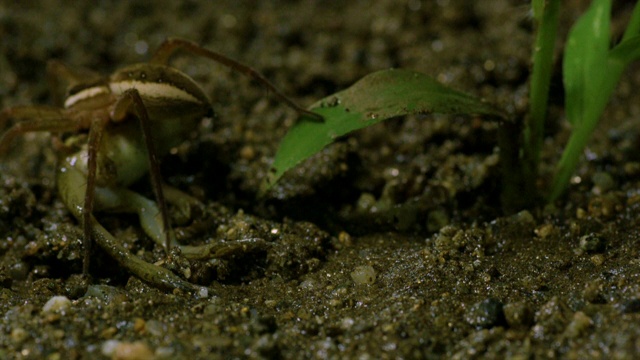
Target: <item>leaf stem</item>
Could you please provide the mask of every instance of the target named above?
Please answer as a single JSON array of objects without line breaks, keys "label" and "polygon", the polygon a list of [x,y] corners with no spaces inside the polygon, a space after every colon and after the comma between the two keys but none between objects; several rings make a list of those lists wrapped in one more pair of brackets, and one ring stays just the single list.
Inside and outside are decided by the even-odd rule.
[{"label": "leaf stem", "polygon": [[558,24],[560,0],[533,0],[532,5],[538,28],[533,53],[533,68],[530,89],[530,113],[524,132],[523,172],[525,181],[529,183],[525,188],[533,191],[535,183],[537,177],[544,132],[544,124],[547,111],[549,90],[552,71],[554,50]]}]

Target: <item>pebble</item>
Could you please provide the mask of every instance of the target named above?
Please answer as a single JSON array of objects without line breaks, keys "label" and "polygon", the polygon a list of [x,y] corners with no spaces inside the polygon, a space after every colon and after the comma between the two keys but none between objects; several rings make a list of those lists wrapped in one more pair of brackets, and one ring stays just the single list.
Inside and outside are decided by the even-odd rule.
[{"label": "pebble", "polygon": [[133,328],[136,333],[144,333],[146,330],[146,321],[142,318],[137,317],[136,319],[135,317],[133,324]]},{"label": "pebble", "polygon": [[565,329],[567,321],[572,315],[571,311],[567,305],[561,300],[558,297],[554,296],[546,303],[541,306],[536,313],[535,318],[535,324],[531,330],[533,338],[541,340],[553,338],[554,334],[559,334]]},{"label": "pebble", "polygon": [[240,153],[241,158],[245,160],[251,160],[255,158],[256,154],[254,147],[248,145],[241,148]]},{"label": "pebble", "polygon": [[539,238],[543,239],[547,238],[557,232],[557,231],[556,227],[552,224],[542,224],[535,229],[534,232]]},{"label": "pebble", "polygon": [[480,328],[488,329],[505,323],[505,316],[502,304],[498,299],[488,298],[475,304],[471,307],[465,316],[465,320],[471,325]]},{"label": "pebble", "polygon": [[18,262],[9,267],[9,275],[12,279],[17,281],[21,281],[26,279],[30,270],[28,265],[24,262]]},{"label": "pebble", "polygon": [[599,253],[605,250],[605,242],[604,238],[600,235],[595,233],[591,233],[581,237],[579,243],[580,249],[585,252],[590,253]]},{"label": "pebble", "polygon": [[640,298],[633,298],[635,299],[631,299],[624,301],[620,307],[620,311],[625,314],[638,313],[640,312]]},{"label": "pebble", "polygon": [[128,301],[126,295],[124,291],[113,286],[103,285],[89,285],[84,296],[87,297],[93,297],[101,300],[106,303],[120,303]]},{"label": "pebble", "polygon": [[53,296],[46,302],[42,309],[43,312],[58,312],[63,313],[71,307],[71,301],[65,296]]},{"label": "pebble", "polygon": [[350,274],[352,279],[355,283],[360,285],[362,284],[366,284],[370,285],[374,283],[377,275],[375,269],[369,265],[363,266],[357,266]]},{"label": "pebble", "polygon": [[534,217],[533,216],[529,211],[525,210],[523,210],[512,216],[513,217],[509,220],[513,220],[514,222],[523,226],[534,226],[536,222]]},{"label": "pebble", "polygon": [[596,254],[590,257],[590,261],[595,265],[597,266],[601,266],[604,263],[605,259],[604,255],[602,254]]},{"label": "pebble", "polygon": [[450,221],[449,217],[446,211],[440,209],[436,209],[428,213],[426,225],[429,232],[435,232],[448,225],[449,225]]},{"label": "pebble", "polygon": [[357,202],[357,210],[363,212],[367,212],[372,211],[375,207],[377,202],[375,196],[369,193],[362,193]]},{"label": "pebble", "polygon": [[154,336],[159,337],[165,334],[167,329],[165,324],[163,322],[153,319],[151,319],[145,322],[145,331]]},{"label": "pebble", "polygon": [[587,329],[593,325],[593,320],[584,313],[580,311],[578,311],[573,314],[573,318],[565,330],[564,335],[568,338],[576,338],[583,334]]},{"label": "pebble", "polygon": [[114,360],[150,360],[154,358],[153,352],[144,342],[123,342],[116,340],[108,340],[103,343],[101,348],[102,354]]},{"label": "pebble", "polygon": [[616,185],[615,181],[612,176],[608,173],[604,172],[596,172],[592,177],[592,181],[595,187],[592,189],[593,193],[598,194],[602,194],[613,189]]},{"label": "pebble", "polygon": [[29,336],[28,332],[24,329],[19,327],[12,330],[11,331],[10,335],[12,342],[16,345],[18,345],[24,342]]},{"label": "pebble", "polygon": [[594,280],[587,283],[583,291],[583,298],[588,302],[594,304],[603,304],[607,303],[603,289],[605,288],[601,280]]},{"label": "pebble", "polygon": [[523,302],[513,302],[505,305],[503,310],[505,315],[506,320],[508,325],[513,328],[524,327],[528,327],[532,325],[534,316],[534,311],[527,303]]},{"label": "pebble", "polygon": [[197,296],[201,299],[208,298],[209,295],[208,290],[206,287],[202,287],[198,290]]},{"label": "pebble", "polygon": [[588,208],[588,214],[595,218],[609,219],[622,209],[618,199],[611,193],[603,195],[594,197],[589,201]]}]

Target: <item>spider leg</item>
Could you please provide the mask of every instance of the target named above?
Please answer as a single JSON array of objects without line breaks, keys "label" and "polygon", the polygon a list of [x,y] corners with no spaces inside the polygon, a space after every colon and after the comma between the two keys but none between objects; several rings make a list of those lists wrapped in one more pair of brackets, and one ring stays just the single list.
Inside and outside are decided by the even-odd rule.
[{"label": "spider leg", "polygon": [[[4,127],[8,119],[19,120],[0,136],[0,154],[6,153],[12,140],[23,133],[40,131],[57,132],[73,131],[87,126],[80,121],[73,121],[64,109],[42,106],[20,106],[6,109],[0,112],[0,127]],[[104,128],[108,122],[108,119],[99,118],[92,121],[89,134],[88,151],[88,170],[87,183],[82,214],[85,241],[84,248],[83,273],[87,275],[89,268],[89,262],[91,247],[91,217],[94,195],[97,161],[97,152]]]},{"label": "spider leg", "polygon": [[87,275],[89,272],[92,236],[92,227],[93,225],[91,220],[95,196],[95,192],[97,169],[97,155],[101,142],[104,129],[109,122],[109,118],[97,118],[92,121],[89,132],[88,145],[87,173],[85,194],[84,201],[84,205],[82,209],[82,218],[84,238],[84,243],[83,274]]},{"label": "spider leg", "polygon": [[0,136],[0,155],[7,152],[11,143],[14,139],[22,134],[29,132],[45,131],[50,132],[61,132],[77,130],[82,125],[73,121],[68,117],[64,110],[58,108],[43,106],[16,106],[18,107],[7,108],[0,112],[0,131],[4,128],[9,119],[19,120]]},{"label": "spider leg", "polygon": [[243,74],[257,81],[263,86],[270,91],[280,100],[300,114],[316,122],[324,122],[323,116],[305,109],[298,105],[291,99],[281,92],[268,80],[262,75],[254,69],[230,58],[222,54],[205,48],[193,42],[179,38],[167,38],[160,46],[151,59],[149,63],[167,65],[170,58],[176,51],[182,49],[196,55],[204,57],[219,63]]},{"label": "spider leg", "polygon": [[139,93],[136,89],[130,89],[125,91],[115,104],[112,117],[116,121],[125,118],[127,114],[133,114],[139,121],[142,131],[145,144],[147,150],[151,180],[152,186],[160,212],[163,224],[165,236],[165,249],[168,254],[171,246],[171,230],[161,177],[157,152],[153,141],[148,114],[145,106]]}]

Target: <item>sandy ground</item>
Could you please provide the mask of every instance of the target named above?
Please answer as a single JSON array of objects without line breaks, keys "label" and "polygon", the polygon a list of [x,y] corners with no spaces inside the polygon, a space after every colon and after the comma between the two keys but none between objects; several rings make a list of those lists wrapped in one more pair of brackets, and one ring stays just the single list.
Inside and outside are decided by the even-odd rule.
[{"label": "sandy ground", "polygon": [[[48,134],[29,134],[16,141],[0,165],[0,358],[34,359],[101,358],[461,358],[638,358],[640,351],[639,143],[638,67],[630,69],[619,87],[565,197],[555,204],[504,215],[499,204],[497,125],[478,118],[432,115],[397,119],[366,129],[339,141],[285,177],[264,199],[256,195],[282,137],[296,115],[246,78],[210,62],[181,55],[172,63],[197,81],[211,99],[216,118],[203,124],[162,162],[163,180],[199,199],[203,204],[196,217],[178,227],[188,244],[220,243],[223,250],[204,262],[175,256],[170,259],[143,234],[135,216],[98,213],[97,218],[131,252],[209,289],[197,295],[155,288],[132,276],[100,249],[94,249],[89,280],[82,276],[82,228],[59,200],[55,184],[56,155]],[[532,29],[526,1],[506,1],[325,1],[115,2],[68,2],[52,0],[24,3],[0,1],[0,106],[54,103],[44,74],[49,58],[107,74],[127,64],[144,62],[167,36],[185,37],[253,66],[301,104],[306,105],[347,86],[372,71],[398,66],[424,72],[451,86],[486,98],[520,119],[525,113]],[[557,160],[568,133],[562,113],[562,90],[556,76],[552,88],[549,135],[545,147],[543,175]],[[571,1],[563,12],[562,34],[584,7],[585,1]],[[616,4],[614,22],[619,30],[632,4]],[[148,178],[132,187],[151,197]]]}]

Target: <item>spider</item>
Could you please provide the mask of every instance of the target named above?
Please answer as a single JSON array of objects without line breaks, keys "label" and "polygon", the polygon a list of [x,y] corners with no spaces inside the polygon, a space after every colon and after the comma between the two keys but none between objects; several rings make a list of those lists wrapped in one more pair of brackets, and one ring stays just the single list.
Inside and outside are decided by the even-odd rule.
[{"label": "spider", "polygon": [[[199,201],[190,196],[163,183],[159,172],[159,158],[186,139],[203,118],[212,115],[210,101],[198,84],[186,74],[168,65],[172,55],[180,50],[215,61],[257,80],[280,100],[308,119],[322,121],[319,115],[303,109],[282,93],[263,76],[253,69],[221,54],[181,38],[169,38],[162,43],[149,62],[131,65],[118,70],[108,77],[84,73],[74,72],[60,62],[50,61],[47,70],[56,85],[64,81],[69,84],[63,108],[37,105],[18,106],[5,109],[0,113],[0,130],[9,119],[17,120],[0,138],[0,155],[5,154],[12,140],[23,133],[41,131],[56,133],[88,133],[86,143],[79,145],[79,150],[63,155],[57,170],[58,196],[83,227],[83,275],[89,275],[91,246],[93,240],[126,269],[143,280],[159,288],[178,289],[194,292],[202,288],[184,280],[167,269],[145,262],[129,252],[95,219],[94,210],[138,213],[142,228],[154,241],[163,246],[168,253],[171,246],[177,246],[187,258],[204,258],[216,252],[215,245],[183,246],[178,244],[170,227],[167,206],[167,202],[184,209]],[[127,189],[148,172],[156,202]]]}]

